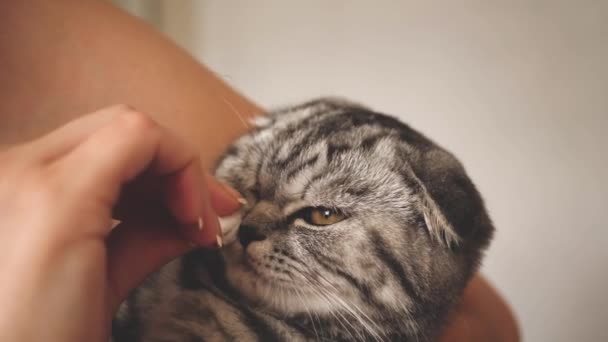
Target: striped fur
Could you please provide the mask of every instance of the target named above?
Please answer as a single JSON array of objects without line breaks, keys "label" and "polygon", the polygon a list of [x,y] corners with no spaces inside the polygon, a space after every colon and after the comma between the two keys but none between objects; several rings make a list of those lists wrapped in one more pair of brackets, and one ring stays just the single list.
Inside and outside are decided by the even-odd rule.
[{"label": "striped fur", "polygon": [[[122,307],[117,317],[114,332],[117,341],[292,341],[308,340],[343,341],[433,341],[443,321],[478,265],[482,254],[492,236],[493,228],[480,196],[459,162],[448,152],[398,120],[342,100],[322,99],[274,112],[256,121],[256,128],[233,144],[218,164],[216,175],[242,193],[249,203],[242,209],[241,240],[246,228],[254,237],[246,243],[231,240],[221,252],[198,250],[172,262],[147,280]],[[339,210],[347,218],[333,225],[318,227],[307,223],[297,215],[305,207],[324,207]]]}]

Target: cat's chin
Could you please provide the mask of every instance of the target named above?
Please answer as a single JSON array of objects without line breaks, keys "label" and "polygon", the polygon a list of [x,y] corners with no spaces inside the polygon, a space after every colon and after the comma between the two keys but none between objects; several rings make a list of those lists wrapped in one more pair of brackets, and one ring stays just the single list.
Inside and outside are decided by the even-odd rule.
[{"label": "cat's chin", "polygon": [[333,306],[326,296],[321,296],[319,290],[314,291],[303,284],[295,281],[290,277],[263,266],[263,264],[249,253],[245,253],[240,245],[236,243],[226,247],[223,252],[226,265],[226,277],[231,286],[242,296],[254,306],[263,308],[281,315],[294,315],[308,312],[312,310],[319,313],[332,311]]}]

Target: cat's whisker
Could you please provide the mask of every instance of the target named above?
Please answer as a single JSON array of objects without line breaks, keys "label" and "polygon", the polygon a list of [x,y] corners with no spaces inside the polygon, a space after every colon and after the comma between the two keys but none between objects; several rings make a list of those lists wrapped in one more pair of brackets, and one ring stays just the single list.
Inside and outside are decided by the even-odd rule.
[{"label": "cat's whisker", "polygon": [[[361,341],[365,341],[365,336],[361,334],[361,332],[357,330],[351,322],[343,315],[341,310],[334,310],[336,311],[332,311],[339,315],[345,323],[349,326],[352,331],[355,331],[360,338]],[[344,308],[342,304],[338,298],[332,293],[323,288],[319,288],[324,295],[327,300],[335,305],[337,304],[343,307]],[[354,338],[351,331],[350,333],[349,331],[350,336]]]},{"label": "cat's whisker", "polygon": [[[318,284],[314,284],[309,281],[307,281],[309,289],[313,290],[316,293],[330,302],[334,304],[338,304],[342,307],[352,316],[359,321],[362,319],[355,313],[347,307],[345,307],[344,303],[341,298],[340,298],[335,294],[328,291],[324,288],[318,286]],[[350,328],[356,331],[350,322],[345,318],[339,310],[335,312],[340,315],[340,320],[332,311],[332,315],[334,315],[341,323],[341,318],[348,324]],[[318,272],[314,272],[318,275],[322,277]],[[366,340],[363,337],[362,340]],[[350,335],[354,338],[354,336]]]},{"label": "cat's whisker", "polygon": [[296,293],[301,304],[305,309],[311,321],[312,327],[313,327],[313,331],[317,340],[320,340],[319,335],[315,326],[315,321],[311,312],[308,308],[302,296],[301,291],[302,290],[296,289]]},{"label": "cat's whisker", "polygon": [[[339,310],[331,310],[329,312],[344,329],[350,336],[352,340],[359,340],[352,334],[351,330],[356,330],[348,320],[342,314]],[[308,287],[320,297],[324,299],[331,304],[336,304],[332,300],[332,298],[326,294],[324,290],[311,283],[310,283]],[[361,339],[362,341],[365,339]]]},{"label": "cat's whisker", "polygon": [[[355,318],[364,326],[364,328],[378,340],[382,341],[383,339],[378,333],[375,329],[382,330],[377,325],[375,321],[371,318],[360,308],[355,303],[351,302],[350,303],[367,321],[373,325],[373,327],[368,326],[362,318],[355,312],[353,310],[346,301],[342,300],[339,296],[336,295],[336,298],[339,299],[341,305]],[[340,291],[325,277],[319,272],[315,272],[319,278],[321,280],[328,286],[330,286],[337,293]]]},{"label": "cat's whisker", "polygon": [[[343,308],[348,314],[358,321],[361,326],[367,331],[374,340],[378,341],[382,341],[385,339],[377,332],[382,330],[373,319],[366,314],[359,306],[354,303],[349,303],[341,298],[339,294],[340,292],[338,288],[333,283],[317,270],[308,270],[310,274],[306,274],[292,265],[291,270],[295,273],[303,276],[302,279],[307,283],[309,288],[314,289],[321,289],[324,295],[323,297],[328,301]],[[314,284],[308,279],[315,278],[321,282],[324,286],[320,288],[319,284]]]},{"label": "cat's whisker", "polygon": [[[351,303],[360,314],[370,323],[375,327],[369,327],[363,322],[362,322],[364,326],[372,335],[376,335],[377,338],[382,339],[375,329],[382,330],[377,325],[375,321],[371,318],[358,306],[352,302]],[[340,293],[339,292],[338,288],[319,272],[315,272],[319,279],[324,282],[327,286],[331,287],[336,293]],[[361,318],[356,315],[358,319]],[[347,306],[346,302],[343,303]]]},{"label": "cat's whisker", "polygon": [[424,342],[428,340],[425,335],[423,331],[421,332],[418,325],[416,323],[410,309],[409,309],[401,302],[400,301],[400,305],[403,311],[404,315],[409,318],[406,322],[406,324],[411,327],[409,328],[414,332],[415,332],[416,341],[419,342],[419,336],[420,334],[424,338]]}]

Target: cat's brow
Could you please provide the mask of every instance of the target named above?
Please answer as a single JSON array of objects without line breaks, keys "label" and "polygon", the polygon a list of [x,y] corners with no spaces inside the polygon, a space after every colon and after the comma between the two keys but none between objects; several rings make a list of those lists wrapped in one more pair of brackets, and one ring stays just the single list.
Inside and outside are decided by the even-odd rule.
[{"label": "cat's brow", "polygon": [[311,205],[307,201],[299,200],[300,201],[291,202],[286,204],[282,209],[282,211],[285,216],[289,216],[304,208],[305,208]]}]

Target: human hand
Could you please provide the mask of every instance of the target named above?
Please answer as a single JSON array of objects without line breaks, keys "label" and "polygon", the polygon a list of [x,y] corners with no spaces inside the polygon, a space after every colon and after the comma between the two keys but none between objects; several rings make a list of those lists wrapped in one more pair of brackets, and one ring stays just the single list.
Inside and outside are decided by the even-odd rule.
[{"label": "human hand", "polygon": [[[197,153],[147,116],[125,106],[116,106],[82,117],[35,141],[0,151],[0,284],[0,341],[107,341],[113,314],[122,300],[146,275],[172,258],[187,251],[193,245],[212,246],[217,243],[218,224],[216,214],[227,215],[239,208],[238,197],[202,173]],[[122,222],[112,230],[113,218]]]}]

